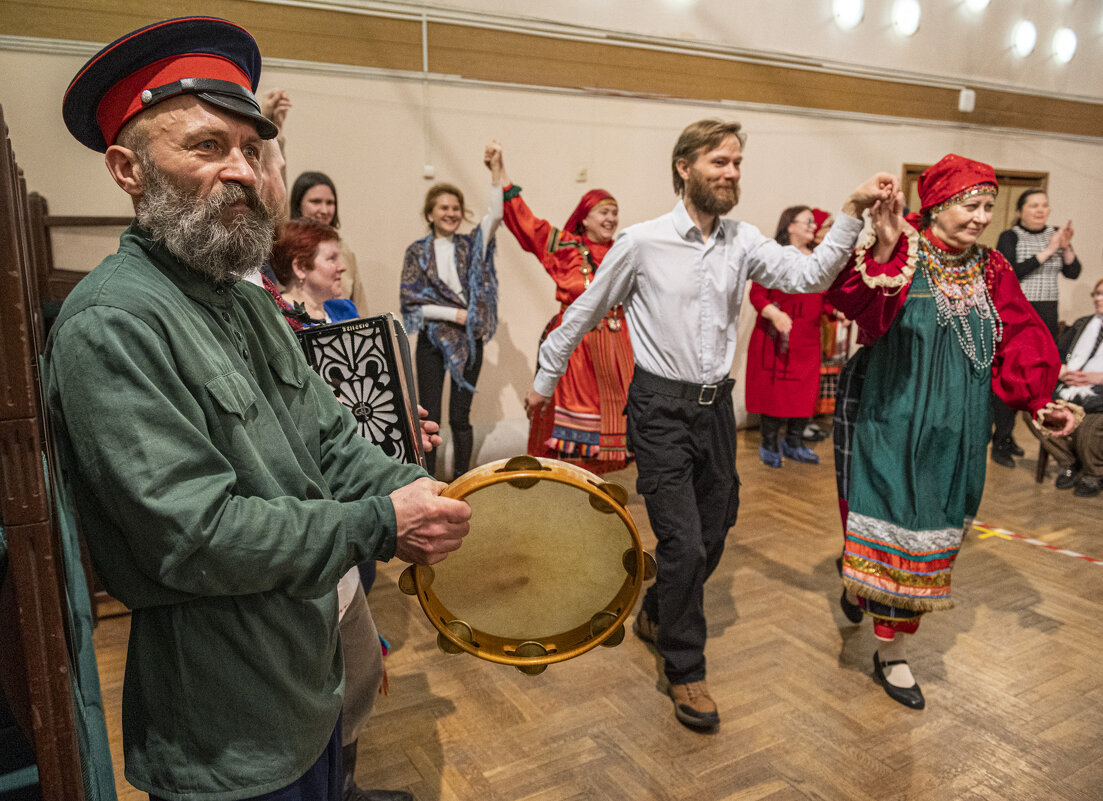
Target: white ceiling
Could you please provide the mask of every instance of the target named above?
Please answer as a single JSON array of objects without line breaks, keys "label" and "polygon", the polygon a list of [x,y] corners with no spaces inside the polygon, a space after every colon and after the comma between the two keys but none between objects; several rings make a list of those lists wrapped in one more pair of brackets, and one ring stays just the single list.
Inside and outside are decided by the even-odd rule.
[{"label": "white ceiling", "polygon": [[[919,30],[909,38],[896,33],[891,24],[892,0],[865,0],[864,19],[854,30],[843,31],[834,22],[831,0],[538,0],[436,0],[430,3],[370,3],[474,13],[480,19],[515,19],[520,26],[551,23],[598,33],[653,37],[692,46],[716,46],[794,57],[839,67],[851,66],[888,75],[929,76],[941,83],[995,87],[1084,99],[1103,100],[1103,0],[992,0],[985,10],[973,13],[963,0],[920,0],[922,14]],[[1011,51],[1011,28],[1022,18],[1030,19],[1038,29],[1035,51],[1021,59]],[[1078,49],[1070,64],[1059,64],[1052,56],[1050,43],[1056,29],[1069,26],[1078,37]]]}]

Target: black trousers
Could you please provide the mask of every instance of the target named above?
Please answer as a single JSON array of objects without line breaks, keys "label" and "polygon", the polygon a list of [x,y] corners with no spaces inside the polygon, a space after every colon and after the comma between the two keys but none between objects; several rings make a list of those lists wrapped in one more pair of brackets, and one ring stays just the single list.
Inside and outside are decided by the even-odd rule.
[{"label": "black trousers", "polygon": [[998,448],[1006,445],[1012,437],[1015,421],[1016,411],[1007,406],[994,392],[991,396],[991,405],[993,425],[992,440],[994,447]]},{"label": "black trousers", "polygon": [[712,404],[700,404],[697,392],[686,392],[692,398],[666,394],[672,385],[637,368],[627,396],[627,429],[629,448],[635,452],[638,472],[637,491],[644,498],[651,526],[657,538],[657,578],[646,593],[642,605],[648,616],[658,624],[657,647],[665,663],[665,673],[671,684],[698,681],[705,677],[705,647],[707,628],[704,612],[704,586],[721,559],[728,530],[735,524],[739,502],[739,481],[735,464],[735,428],[730,379],[719,386]]},{"label": "black trousers", "polygon": [[[443,354],[429,342],[427,337],[418,335],[415,353],[419,402],[428,412],[428,419],[441,423],[442,401],[444,380],[447,373]],[[449,411],[449,425],[452,436],[453,452],[453,479],[468,471],[473,443],[473,431],[470,421],[470,409],[474,394],[451,381]],[[475,386],[481,367],[483,352],[483,343],[477,340],[474,362],[464,370],[464,378],[471,386]],[[426,468],[430,474],[435,474],[436,452],[432,451],[426,454]]]}]

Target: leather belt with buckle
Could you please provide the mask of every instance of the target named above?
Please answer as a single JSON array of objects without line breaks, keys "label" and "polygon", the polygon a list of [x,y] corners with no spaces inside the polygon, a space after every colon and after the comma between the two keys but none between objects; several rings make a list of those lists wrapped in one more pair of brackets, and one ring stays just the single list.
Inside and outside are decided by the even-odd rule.
[{"label": "leather belt with buckle", "polygon": [[693,401],[702,406],[712,406],[721,396],[721,390],[729,391],[734,384],[733,379],[728,379],[722,382],[714,384],[699,384],[674,380],[654,375],[644,370],[637,365],[634,374],[633,382],[648,391],[689,401]]}]

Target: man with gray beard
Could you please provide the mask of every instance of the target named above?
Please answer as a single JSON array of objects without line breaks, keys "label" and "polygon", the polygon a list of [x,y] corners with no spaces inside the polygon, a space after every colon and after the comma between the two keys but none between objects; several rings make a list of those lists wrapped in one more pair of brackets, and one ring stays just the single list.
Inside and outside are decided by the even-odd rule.
[{"label": "man with gray beard", "polygon": [[[140,147],[134,151],[143,177],[143,193],[135,202],[136,219],[150,234],[154,241],[162,243],[168,250],[197,271],[205,274],[216,282],[231,282],[239,280],[262,263],[269,253],[274,234],[273,212],[267,208],[255,187],[230,183],[218,189],[217,193],[207,198],[191,196],[173,184],[170,176],[151,159],[147,147]],[[241,204],[246,206],[222,221],[228,209]]]},{"label": "man with gray beard", "polygon": [[574,348],[612,306],[623,303],[636,365],[627,400],[628,444],[638,463],[637,491],[643,496],[657,543],[657,578],[645,595],[634,629],[638,637],[658,647],[677,720],[694,730],[712,730],[719,724],[719,713],[705,681],[705,645],[704,584],[720,561],[727,532],[735,524],[739,502],[739,482],[735,462],[735,427],[729,375],[735,354],[738,316],[747,279],[791,293],[824,291],[843,267],[862,227],[862,210],[895,195],[896,178],[878,172],[852,193],[831,232],[810,256],[780,245],[748,223],[721,218],[737,205],[745,136],[737,122],[702,120],[685,127],[673,149],[671,168],[675,191],[681,198],[671,213],[626,229],[606,256],[591,286],[565,311],[561,325],[547,337],[539,352],[539,371],[524,403],[530,411],[548,402]]},{"label": "man with gray beard", "polygon": [[47,342],[45,387],[62,461],[97,571],[107,590],[132,610],[122,714],[126,777],[153,799],[221,801],[302,798],[339,800],[342,794],[340,718],[344,682],[338,625],[337,580],[359,561],[396,557],[420,564],[434,564],[460,545],[471,512],[465,503],[440,497],[442,487],[417,466],[397,464],[357,433],[354,419],[306,363],[297,341],[266,291],[239,278],[260,265],[272,240],[272,211],[264,206],[262,148],[277,133],[253,97],[260,71],[259,51],[249,32],[224,20],[198,17],[160,22],[126,35],[94,56],[71,83],[62,108],[67,126],[78,140],[103,154],[112,179],[132,197],[138,218],[121,237],[119,248],[79,283],[65,303]]}]

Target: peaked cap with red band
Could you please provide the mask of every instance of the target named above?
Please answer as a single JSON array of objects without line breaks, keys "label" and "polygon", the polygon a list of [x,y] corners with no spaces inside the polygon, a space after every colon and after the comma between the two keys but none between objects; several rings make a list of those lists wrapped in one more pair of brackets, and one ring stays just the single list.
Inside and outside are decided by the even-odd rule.
[{"label": "peaked cap with red band", "polygon": [[254,94],[261,73],[261,59],[255,40],[244,28],[222,19],[210,17],[185,17],[155,23],[127,34],[101,50],[86,63],[68,87],[62,106],[66,126],[79,142],[102,153],[114,142],[120,130],[133,116],[165,99],[189,93],[211,105],[249,119],[263,139],[275,138],[279,129],[263,115]]},{"label": "peaked cap with red band", "polygon": [[939,205],[977,186],[977,194],[985,192],[995,195],[998,188],[998,184],[994,170],[990,165],[951,153],[947,155],[923,172],[918,179],[918,193],[923,212]]},{"label": "peaked cap with red band", "polygon": [[602,189],[592,189],[583,195],[578,204],[568,219],[562,230],[574,234],[580,235],[584,233],[581,227],[583,221],[596,206],[607,202],[615,204],[615,198],[608,192]]}]

